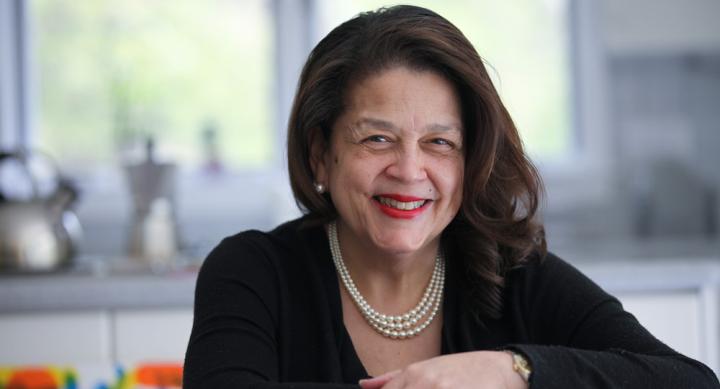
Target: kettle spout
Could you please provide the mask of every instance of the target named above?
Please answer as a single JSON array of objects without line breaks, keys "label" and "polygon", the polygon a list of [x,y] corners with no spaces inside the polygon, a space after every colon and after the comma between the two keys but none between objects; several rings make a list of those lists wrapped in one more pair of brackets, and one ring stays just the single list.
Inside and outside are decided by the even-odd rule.
[{"label": "kettle spout", "polygon": [[47,199],[46,204],[48,209],[57,214],[60,214],[74,204],[78,198],[79,193],[75,184],[68,180],[63,178],[58,181],[58,185],[56,191]]}]

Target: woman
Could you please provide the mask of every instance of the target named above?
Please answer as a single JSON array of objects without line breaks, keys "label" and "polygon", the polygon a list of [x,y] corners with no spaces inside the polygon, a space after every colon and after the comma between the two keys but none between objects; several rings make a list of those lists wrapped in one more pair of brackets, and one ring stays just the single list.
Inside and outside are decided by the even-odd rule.
[{"label": "woman", "polygon": [[186,358],[184,388],[305,387],[422,388],[718,388],[718,381],[708,368],[671,350],[652,336],[614,299],[562,260],[546,252],[542,226],[535,221],[540,186],[538,174],[524,154],[518,133],[498,96],[477,53],[458,29],[437,14],[419,7],[399,6],[359,15],[333,30],[312,52],[302,73],[289,124],[288,153],[292,189],[305,216],[267,233],[251,230],[226,239],[206,259],[199,276],[196,294],[195,320]]}]

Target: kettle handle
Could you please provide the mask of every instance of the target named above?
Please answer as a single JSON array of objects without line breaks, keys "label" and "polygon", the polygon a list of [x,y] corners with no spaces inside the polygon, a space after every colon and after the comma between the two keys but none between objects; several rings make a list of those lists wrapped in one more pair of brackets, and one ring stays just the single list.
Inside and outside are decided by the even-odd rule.
[{"label": "kettle handle", "polygon": [[[38,184],[29,167],[27,163],[27,155],[28,153],[22,150],[14,151],[8,151],[0,150],[0,164],[7,162],[9,160],[15,160],[19,162],[21,166],[31,185],[32,192],[33,198],[37,198],[39,194]],[[3,193],[2,187],[0,187],[0,202],[4,202],[6,199]],[[0,184],[2,183],[0,180]]]}]

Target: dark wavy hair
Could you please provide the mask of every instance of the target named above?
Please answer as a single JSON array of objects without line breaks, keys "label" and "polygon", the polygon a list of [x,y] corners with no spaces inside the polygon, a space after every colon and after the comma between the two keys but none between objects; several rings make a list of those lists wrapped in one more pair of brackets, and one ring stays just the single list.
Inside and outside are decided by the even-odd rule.
[{"label": "dark wavy hair", "polygon": [[436,72],[454,85],[460,97],[464,131],[465,159],[465,175],[461,209],[443,233],[442,244],[448,258],[459,271],[463,291],[476,318],[496,318],[502,315],[502,289],[507,271],[522,264],[531,257],[542,258],[546,253],[544,230],[536,218],[542,186],[539,174],[524,152],[518,132],[491,81],[481,58],[462,32],[447,20],[430,10],[418,7],[401,5],[360,14],[334,29],[312,50],[301,74],[288,125],[288,162],[291,185],[297,203],[312,223],[324,223],[337,217],[337,212],[329,196],[318,194],[313,188],[312,152],[315,141],[327,148],[334,123],[345,108],[346,94],[352,84],[392,67],[401,66],[416,70]]}]

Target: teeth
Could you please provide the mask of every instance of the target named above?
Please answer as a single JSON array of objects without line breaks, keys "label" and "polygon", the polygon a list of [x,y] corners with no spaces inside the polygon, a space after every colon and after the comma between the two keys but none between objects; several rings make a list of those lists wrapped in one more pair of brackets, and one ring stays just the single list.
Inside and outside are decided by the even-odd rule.
[{"label": "teeth", "polygon": [[401,202],[393,199],[382,197],[378,197],[379,202],[384,205],[389,206],[401,210],[411,210],[416,209],[422,206],[425,202],[425,200],[414,201],[408,202]]}]

